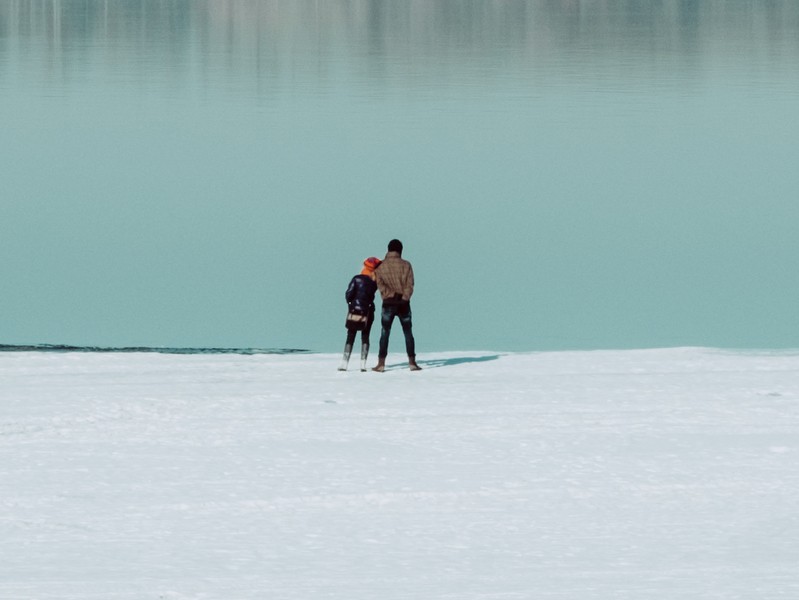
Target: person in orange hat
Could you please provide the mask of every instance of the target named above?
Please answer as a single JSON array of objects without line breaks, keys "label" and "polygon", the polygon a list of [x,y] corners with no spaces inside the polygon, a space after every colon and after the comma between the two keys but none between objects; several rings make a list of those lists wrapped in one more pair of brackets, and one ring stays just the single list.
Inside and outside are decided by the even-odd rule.
[{"label": "person in orange hat", "polygon": [[369,338],[375,312],[374,300],[377,289],[374,271],[383,262],[375,257],[369,257],[364,261],[362,272],[352,278],[344,295],[348,305],[348,314],[345,324],[347,331],[347,335],[341,364],[338,370],[346,372],[357,333],[361,331],[361,371],[365,372],[370,343]]}]

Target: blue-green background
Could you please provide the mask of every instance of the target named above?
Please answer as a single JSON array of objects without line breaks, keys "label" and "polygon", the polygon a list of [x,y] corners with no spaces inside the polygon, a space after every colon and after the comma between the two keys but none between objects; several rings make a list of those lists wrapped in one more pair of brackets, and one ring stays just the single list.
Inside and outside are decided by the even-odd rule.
[{"label": "blue-green background", "polygon": [[145,0],[136,2],[17,0],[0,3],[0,343],[59,343],[95,345],[286,347],[331,351],[343,345],[344,289],[365,256],[383,256],[388,239],[400,237],[418,278],[413,306],[418,350],[610,348],[688,345],[777,348],[799,346],[797,259],[799,252],[799,4],[792,0],[526,1],[302,0]]}]

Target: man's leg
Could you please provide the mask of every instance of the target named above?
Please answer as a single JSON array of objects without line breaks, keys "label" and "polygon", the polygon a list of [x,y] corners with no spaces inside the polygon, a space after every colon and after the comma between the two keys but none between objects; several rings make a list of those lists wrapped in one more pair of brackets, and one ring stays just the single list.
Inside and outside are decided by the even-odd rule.
[{"label": "man's leg", "polygon": [[391,305],[387,306],[383,305],[381,313],[381,334],[379,343],[378,360],[378,365],[372,369],[375,371],[382,372],[385,366],[385,362],[388,352],[388,346],[391,327],[396,314],[396,307]]},{"label": "man's leg", "polygon": [[388,348],[390,333],[394,318],[396,317],[396,307],[391,305],[387,306],[383,306],[381,313],[381,335],[379,345],[379,350],[378,357],[385,359],[388,353]]},{"label": "man's leg", "polygon": [[399,317],[405,339],[406,353],[410,356],[415,356],[415,342],[412,331],[412,317],[411,310],[409,305],[404,305],[399,312]]},{"label": "man's leg", "polygon": [[403,306],[399,313],[399,317],[405,338],[406,352],[408,356],[410,370],[421,370],[421,369],[416,362],[415,349],[415,342],[412,331],[412,317],[410,305]]}]

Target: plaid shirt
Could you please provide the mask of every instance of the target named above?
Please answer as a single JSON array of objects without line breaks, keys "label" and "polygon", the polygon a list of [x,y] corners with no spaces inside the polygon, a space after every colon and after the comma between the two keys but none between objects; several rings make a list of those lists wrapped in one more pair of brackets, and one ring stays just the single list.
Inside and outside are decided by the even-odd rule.
[{"label": "plaid shirt", "polygon": [[375,270],[376,282],[384,303],[398,300],[409,301],[414,291],[414,277],[411,263],[401,258],[400,254],[396,252],[388,252],[379,267]]}]

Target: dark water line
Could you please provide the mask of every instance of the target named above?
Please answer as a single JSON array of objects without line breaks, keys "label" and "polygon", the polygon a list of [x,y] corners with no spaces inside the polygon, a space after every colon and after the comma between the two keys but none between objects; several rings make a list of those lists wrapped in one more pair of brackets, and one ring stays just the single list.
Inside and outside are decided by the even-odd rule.
[{"label": "dark water line", "polygon": [[311,353],[311,350],[279,348],[275,349],[261,348],[198,348],[176,347],[147,347],[143,346],[123,347],[76,346],[60,344],[36,344],[28,345],[0,344],[0,352],[58,352],[62,353],[71,352],[96,353],[146,353],[200,355],[217,354],[252,355],[267,354],[273,355],[290,354],[304,354]]}]

